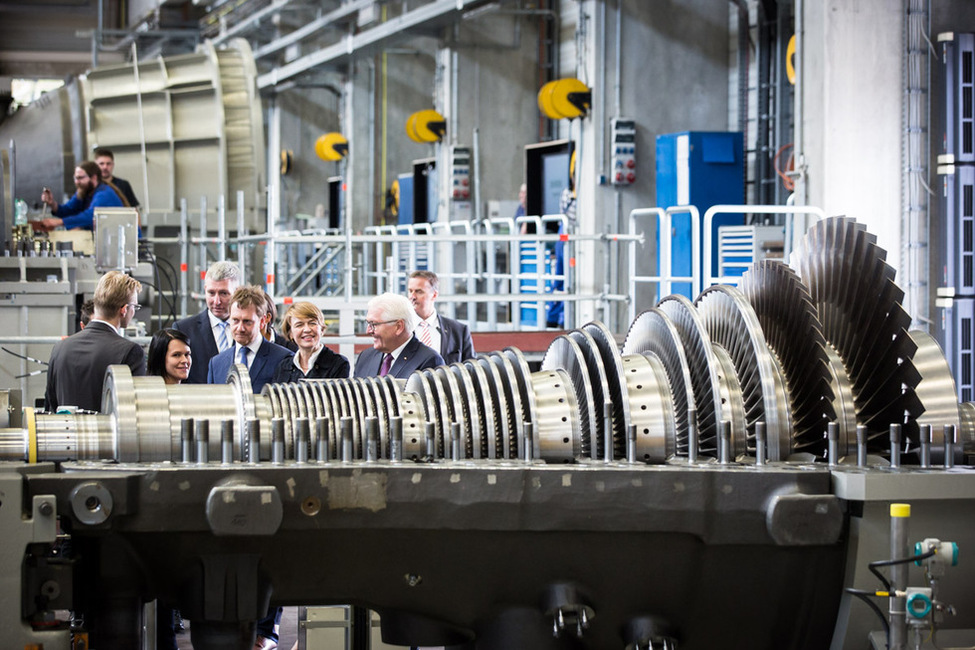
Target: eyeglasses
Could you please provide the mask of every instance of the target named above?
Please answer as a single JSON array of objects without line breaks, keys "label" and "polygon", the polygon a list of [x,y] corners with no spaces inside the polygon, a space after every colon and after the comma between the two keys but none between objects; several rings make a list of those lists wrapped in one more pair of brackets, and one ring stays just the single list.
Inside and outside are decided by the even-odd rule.
[{"label": "eyeglasses", "polygon": [[385,324],[393,323],[398,321],[400,319],[394,319],[392,320],[382,321],[378,322],[366,321],[366,330],[369,331],[370,329],[375,330],[379,326]]},{"label": "eyeglasses", "polygon": [[132,308],[134,312],[140,310],[142,306],[137,303],[128,303],[128,306]]}]

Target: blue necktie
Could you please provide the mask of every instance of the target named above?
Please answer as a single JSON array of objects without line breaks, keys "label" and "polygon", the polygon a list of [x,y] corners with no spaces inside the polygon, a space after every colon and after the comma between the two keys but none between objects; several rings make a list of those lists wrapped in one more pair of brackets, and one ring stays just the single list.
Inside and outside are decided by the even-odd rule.
[{"label": "blue necktie", "polygon": [[247,358],[249,350],[246,346],[241,346],[238,351],[238,357],[237,362],[242,364],[247,365]]},{"label": "blue necktie", "polygon": [[220,352],[226,350],[229,346],[226,329],[227,330],[228,325],[225,321],[221,321],[218,325],[219,330],[219,334],[217,342],[218,348]]}]

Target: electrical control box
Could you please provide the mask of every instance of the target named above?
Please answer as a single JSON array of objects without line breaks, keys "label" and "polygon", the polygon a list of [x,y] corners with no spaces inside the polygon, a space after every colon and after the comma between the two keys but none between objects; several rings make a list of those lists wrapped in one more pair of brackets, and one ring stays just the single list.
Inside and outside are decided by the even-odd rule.
[{"label": "electrical control box", "polygon": [[942,60],[945,71],[945,127],[943,143],[944,153],[948,158],[948,163],[975,163],[975,103],[971,100],[975,89],[975,34],[950,32],[937,35],[942,47]]},{"label": "electrical control box", "polygon": [[469,201],[471,197],[471,151],[469,147],[456,145],[450,147],[450,169],[451,187],[450,198],[455,201]]},{"label": "electrical control box", "polygon": [[612,148],[611,171],[611,181],[613,185],[625,186],[633,184],[636,179],[636,157],[635,153],[636,141],[635,121],[627,119],[615,118],[611,122],[611,143]]}]

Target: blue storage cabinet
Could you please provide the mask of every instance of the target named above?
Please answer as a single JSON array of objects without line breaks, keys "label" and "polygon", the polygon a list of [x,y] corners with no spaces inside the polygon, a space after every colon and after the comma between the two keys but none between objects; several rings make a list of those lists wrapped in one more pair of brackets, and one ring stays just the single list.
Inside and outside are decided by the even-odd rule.
[{"label": "blue storage cabinet", "polygon": [[959,401],[968,402],[975,400],[975,298],[954,298],[943,309],[940,335],[944,343],[944,351],[949,365],[953,372]]},{"label": "blue storage cabinet", "polygon": [[414,221],[414,180],[412,172],[411,173],[399,174],[397,178],[399,186],[399,200],[398,225],[412,225]]},{"label": "blue storage cabinet", "polygon": [[[743,138],[741,132],[711,132],[687,131],[677,133],[658,135],[656,141],[656,204],[663,208],[692,205],[698,208],[701,216],[702,264],[711,264],[712,275],[718,273],[718,228],[725,225],[744,225],[744,216],[740,214],[719,214],[711,224],[712,254],[710,260],[703,260],[703,216],[707,209],[716,204],[744,204],[744,177]],[[691,274],[692,259],[690,214],[676,214],[672,221],[672,275],[686,276]],[[674,283],[672,287],[674,293],[682,294],[693,300],[691,283]],[[660,264],[658,245],[658,268]]]}]

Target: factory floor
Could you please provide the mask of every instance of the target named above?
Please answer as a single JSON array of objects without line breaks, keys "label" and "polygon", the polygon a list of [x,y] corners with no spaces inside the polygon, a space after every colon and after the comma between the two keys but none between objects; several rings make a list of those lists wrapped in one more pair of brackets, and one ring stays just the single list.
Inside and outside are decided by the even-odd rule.
[{"label": "factory floor", "polygon": [[[279,636],[280,640],[278,646],[279,650],[290,650],[296,644],[298,636],[298,607],[285,607],[281,619]],[[191,621],[184,621],[185,631],[177,634],[177,639],[179,650],[193,650],[193,646],[190,638],[190,633]]]}]

